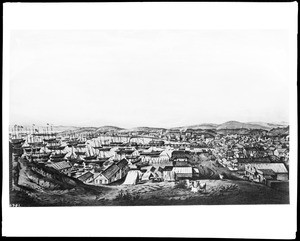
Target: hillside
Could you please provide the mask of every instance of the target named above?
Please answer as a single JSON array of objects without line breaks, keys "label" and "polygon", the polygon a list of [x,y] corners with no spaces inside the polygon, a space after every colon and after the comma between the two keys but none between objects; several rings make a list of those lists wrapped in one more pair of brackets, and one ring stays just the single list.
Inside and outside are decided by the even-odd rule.
[{"label": "hillside", "polygon": [[219,126],[217,124],[209,123],[203,123],[205,124],[194,125],[182,127],[179,128],[195,129],[215,129]]},{"label": "hillside", "polygon": [[257,122],[248,122],[248,124],[257,125],[259,125],[263,127],[271,129],[273,128],[284,127],[288,126],[288,124],[284,122],[280,123],[273,123]]},{"label": "hillside", "polygon": [[269,130],[267,129],[272,129],[272,128],[265,125],[257,124],[246,123],[235,121],[229,121],[217,126],[217,129],[264,129]]},{"label": "hillside", "polygon": [[97,127],[96,132],[117,132],[122,130],[124,129],[119,127],[113,126],[103,126],[98,128]]},{"label": "hillside", "polygon": [[[288,125],[288,123],[282,122],[277,123],[255,122],[245,122],[233,121],[229,121],[221,124],[206,123],[195,125],[177,127],[166,129],[167,128],[151,127],[138,127],[126,129],[115,126],[90,127],[63,126],[53,126],[53,131],[63,133],[61,134],[66,134],[70,132],[77,134],[84,134],[90,132],[97,132],[95,133],[104,132],[121,132],[119,133],[128,132],[140,131],[145,132],[159,132],[169,130],[175,130],[175,129],[183,131],[187,129],[200,130],[211,130],[246,129],[265,130],[269,131],[273,129],[280,128],[286,128]],[[46,129],[46,126],[35,126],[41,130]],[[24,128],[29,130],[32,129],[32,126],[24,126]]]},{"label": "hillside", "polygon": [[165,128],[149,127],[135,127],[137,128],[126,129],[122,130],[126,132],[127,131],[137,131],[152,132],[158,132],[167,130]]},{"label": "hillside", "polygon": [[78,127],[75,129],[69,129],[62,132],[60,133],[64,135],[65,134],[71,134],[69,133],[76,134],[84,134],[92,132],[94,132],[98,129],[95,127]]},{"label": "hillside", "polygon": [[76,179],[63,174],[52,168],[43,166],[35,163],[30,162],[24,159],[19,159],[18,184],[14,186],[11,198],[12,202],[18,201],[21,206],[46,206],[57,205],[72,206],[77,204],[75,203],[84,203],[86,197],[94,197],[103,194],[110,189],[107,187],[99,187],[87,185]]},{"label": "hillside", "polygon": [[229,121],[221,124],[207,123],[197,125],[183,126],[175,128],[170,128],[173,129],[178,129],[182,130],[189,129],[195,129],[193,130],[199,129],[208,130],[212,130],[217,129],[215,130],[228,129],[254,129],[258,130],[259,129],[266,130],[270,130],[274,128],[282,128],[287,126],[286,122],[276,123],[254,122],[245,122],[233,121]]}]

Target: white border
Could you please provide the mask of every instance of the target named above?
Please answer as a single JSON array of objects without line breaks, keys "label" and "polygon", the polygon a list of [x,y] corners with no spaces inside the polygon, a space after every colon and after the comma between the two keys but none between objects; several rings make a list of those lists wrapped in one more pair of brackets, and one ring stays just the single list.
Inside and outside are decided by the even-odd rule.
[{"label": "white border", "polygon": [[[3,236],[130,236],[141,237],[145,236],[164,237],[211,237],[234,238],[261,238],[284,239],[295,238],[296,225],[297,157],[297,94],[296,90],[297,72],[297,13],[298,6],[296,2],[290,3],[85,3],[4,3],[4,33],[3,44],[4,48],[3,97],[3,192],[2,200],[3,223]],[[215,206],[145,207],[93,207],[21,208],[8,208],[8,124],[9,98],[8,94],[9,82],[9,41],[10,31],[22,29],[77,29],[81,30],[92,29],[226,29],[285,29],[289,31],[290,51],[289,77],[290,85],[290,161],[291,205]]]}]

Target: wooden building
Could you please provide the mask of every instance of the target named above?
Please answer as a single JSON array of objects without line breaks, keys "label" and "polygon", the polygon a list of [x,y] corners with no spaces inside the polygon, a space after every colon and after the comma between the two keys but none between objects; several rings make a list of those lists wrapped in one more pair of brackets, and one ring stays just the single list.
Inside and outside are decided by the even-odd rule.
[{"label": "wooden building", "polygon": [[88,172],[85,173],[77,178],[79,180],[83,182],[84,183],[90,183],[92,182],[94,178],[94,174],[88,171]]}]

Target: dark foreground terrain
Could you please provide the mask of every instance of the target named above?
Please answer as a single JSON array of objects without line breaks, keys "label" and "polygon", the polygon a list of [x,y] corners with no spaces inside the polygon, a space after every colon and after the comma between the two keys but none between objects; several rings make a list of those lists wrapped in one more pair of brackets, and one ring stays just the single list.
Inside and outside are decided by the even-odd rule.
[{"label": "dark foreground terrain", "polygon": [[11,193],[11,203],[23,206],[88,206],[117,205],[121,206],[126,205],[207,205],[252,204],[289,204],[289,195],[270,188],[264,185],[256,184],[245,181],[229,180],[201,180],[207,184],[207,189],[194,194],[191,190],[184,187],[179,187],[175,184],[166,182],[156,183],[148,183],[132,186],[125,186],[121,185],[108,188],[106,187],[97,187],[89,188],[77,187],[67,190],[40,190],[36,191],[25,189],[21,186]]},{"label": "dark foreground terrain", "polygon": [[42,167],[21,159],[18,166],[18,177],[14,181],[13,187],[10,197],[10,202],[12,206],[101,206],[110,205],[108,206],[139,205],[213,205],[258,204],[289,204],[289,198],[288,192],[284,192],[273,189],[262,184],[253,183],[248,181],[235,179],[236,180],[225,179],[221,180],[213,179],[213,174],[211,179],[204,178],[199,181],[206,184],[206,190],[201,190],[197,193],[193,193],[190,188],[186,187],[183,183],[167,182],[158,182],[154,183],[150,181],[144,184],[132,185],[126,185],[96,186],[84,184],[76,179],[66,176],[53,169],[46,169]]}]

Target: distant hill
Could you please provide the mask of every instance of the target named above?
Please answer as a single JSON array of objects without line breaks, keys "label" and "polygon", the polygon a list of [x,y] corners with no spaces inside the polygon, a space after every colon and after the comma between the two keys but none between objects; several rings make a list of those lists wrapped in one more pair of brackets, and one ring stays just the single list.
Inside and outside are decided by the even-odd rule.
[{"label": "distant hill", "polygon": [[284,127],[288,126],[288,123],[283,122],[279,123],[273,123],[257,122],[248,122],[247,124],[257,125],[267,128],[271,129],[273,128]]},{"label": "distant hill", "polygon": [[80,129],[80,127],[70,126],[65,126],[59,125],[61,126],[53,126],[53,131],[56,132],[71,131]]},{"label": "distant hill", "polygon": [[236,121],[228,121],[218,126],[217,129],[272,129],[272,128],[265,126],[257,124],[253,124],[240,122]]},{"label": "distant hill", "polygon": [[94,132],[98,129],[95,127],[78,127],[75,129],[67,129],[61,132],[61,134],[67,134],[71,132],[74,134],[83,134],[93,132]]},{"label": "distant hill", "polygon": [[[121,132],[136,131],[153,132],[157,132],[169,130],[175,130],[175,129],[183,131],[187,129],[200,130],[219,130],[226,129],[224,130],[231,129],[248,129],[265,130],[269,131],[276,128],[286,128],[289,124],[285,122],[274,123],[260,122],[245,122],[233,121],[229,121],[221,124],[206,123],[195,125],[177,127],[166,129],[167,128],[151,127],[138,127],[126,129],[115,126],[90,127],[63,126],[62,125],[58,126],[53,126],[53,131],[63,133],[67,133],[71,131],[74,133],[80,134],[88,132]],[[47,126],[35,126],[35,128],[40,130],[41,132],[46,130]],[[31,126],[23,126],[24,129],[31,130],[34,128]],[[9,127],[12,128],[12,126]]]},{"label": "distant hill", "polygon": [[158,132],[167,130],[165,128],[149,127],[135,127],[137,128],[125,129],[120,132],[125,131],[140,131],[151,132],[155,132],[153,131]]},{"label": "distant hill", "polygon": [[220,124],[206,123],[197,125],[185,126],[170,129],[178,129],[182,130],[189,129],[201,129],[205,130],[214,129],[218,130],[223,129],[257,129],[270,130],[274,128],[278,128],[287,127],[286,123],[280,122],[282,123],[275,123],[255,122],[250,122],[244,123],[246,122],[233,121],[230,121]]},{"label": "distant hill", "polygon": [[96,132],[117,132],[122,130],[124,129],[119,127],[113,126],[103,126],[98,128],[97,127]]},{"label": "distant hill", "polygon": [[208,123],[203,123],[205,124],[193,125],[189,126],[179,127],[179,129],[216,129],[218,126],[218,124]]},{"label": "distant hill", "polygon": [[71,131],[72,133],[79,134],[83,134],[93,132],[97,132],[95,133],[102,132],[109,132],[114,131],[112,132],[117,132],[121,130],[122,130],[122,128],[111,126],[104,126],[102,127],[79,127],[65,130],[63,133],[63,134],[66,133],[66,134]]}]

